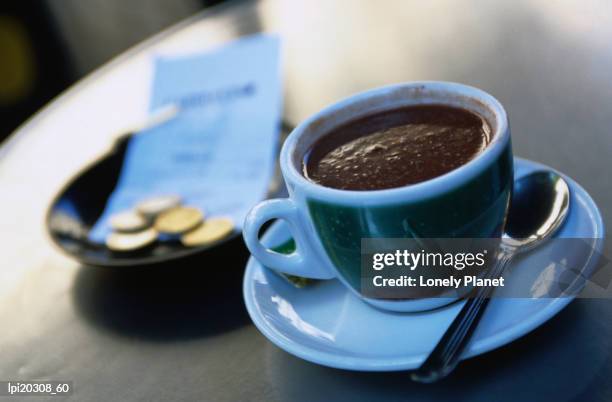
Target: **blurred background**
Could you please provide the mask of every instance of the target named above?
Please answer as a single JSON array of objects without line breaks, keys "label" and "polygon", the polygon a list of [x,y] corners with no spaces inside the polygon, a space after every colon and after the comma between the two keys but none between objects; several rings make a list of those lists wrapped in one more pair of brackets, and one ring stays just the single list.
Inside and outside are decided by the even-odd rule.
[{"label": "blurred background", "polygon": [[0,4],[0,143],[19,125],[50,100],[77,80],[123,51],[165,28],[205,8],[222,2],[222,0],[70,0],[3,0]]}]

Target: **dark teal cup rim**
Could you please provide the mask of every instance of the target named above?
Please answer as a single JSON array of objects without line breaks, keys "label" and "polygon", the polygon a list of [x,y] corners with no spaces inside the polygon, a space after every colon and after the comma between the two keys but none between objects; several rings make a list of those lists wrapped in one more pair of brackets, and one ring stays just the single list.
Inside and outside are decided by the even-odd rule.
[{"label": "dark teal cup rim", "polygon": [[[510,140],[510,135],[507,114],[500,102],[491,95],[477,88],[459,83],[436,81],[422,81],[396,84],[370,90],[351,96],[328,106],[304,121],[293,130],[283,145],[280,158],[281,170],[290,187],[298,186],[311,197],[335,203],[364,205],[383,202],[422,200],[460,186],[475,177],[500,156]],[[392,109],[413,105],[426,105],[439,104],[463,108],[471,111],[485,118],[491,128],[492,140],[483,151],[467,163],[449,172],[426,181],[397,188],[365,191],[343,190],[322,186],[307,179],[302,172],[303,157],[315,141],[335,128],[354,119]]]}]

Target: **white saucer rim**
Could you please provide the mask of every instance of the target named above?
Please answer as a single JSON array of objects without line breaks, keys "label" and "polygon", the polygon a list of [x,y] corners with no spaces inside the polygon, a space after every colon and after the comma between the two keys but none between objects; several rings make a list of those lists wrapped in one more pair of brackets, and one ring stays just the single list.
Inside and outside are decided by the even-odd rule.
[{"label": "white saucer rim", "polygon": [[[287,352],[308,361],[329,367],[358,371],[391,371],[408,370],[416,368],[423,361],[418,356],[401,356],[389,358],[355,357],[343,356],[328,352],[319,351],[302,345],[274,330],[262,320],[263,315],[254,299],[252,292],[252,272],[256,269],[265,269],[251,256],[247,263],[243,284],[243,294],[248,313],[255,325],[264,336],[275,345]],[[550,303],[533,318],[507,328],[495,334],[479,340],[469,349],[463,359],[470,358],[498,348],[523,337],[552,318],[572,301],[574,297],[557,298]],[[596,245],[597,252],[602,251],[605,235],[605,229],[601,212],[592,198],[585,189],[572,179],[552,168],[540,163],[521,158],[515,157],[515,164],[519,163],[528,165],[530,170],[540,168],[554,171],[562,175],[568,182],[571,189],[576,188],[590,206],[589,210],[596,212],[592,217],[595,224],[597,235],[593,237],[599,239]],[[272,231],[277,222],[270,227],[263,236]],[[379,310],[382,315],[386,313]]]}]

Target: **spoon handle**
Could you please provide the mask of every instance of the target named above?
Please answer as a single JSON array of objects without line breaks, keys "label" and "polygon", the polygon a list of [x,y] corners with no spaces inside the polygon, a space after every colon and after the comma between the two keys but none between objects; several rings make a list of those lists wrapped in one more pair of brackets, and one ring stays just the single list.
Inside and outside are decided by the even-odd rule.
[{"label": "spoon handle", "polygon": [[[445,377],[453,371],[461,359],[461,355],[468,344],[475,329],[489,301],[489,296],[493,291],[493,287],[478,287],[474,295],[466,301],[463,307],[448,328],[436,346],[422,365],[411,374],[411,378],[418,382],[429,383],[437,381]],[[484,278],[499,278],[513,256],[513,252],[502,251],[494,265],[486,274]]]}]

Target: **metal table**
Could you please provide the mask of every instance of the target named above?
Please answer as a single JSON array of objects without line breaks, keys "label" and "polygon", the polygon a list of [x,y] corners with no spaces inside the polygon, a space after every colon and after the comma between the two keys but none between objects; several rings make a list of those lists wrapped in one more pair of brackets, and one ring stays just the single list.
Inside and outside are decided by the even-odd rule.
[{"label": "metal table", "polygon": [[612,227],[612,193],[609,170],[612,142],[612,4],[593,1],[452,2],[330,2],[323,1],[234,3],[207,11],[159,35],[114,60],[70,89],[22,126],[0,150],[0,254],[2,258],[0,273],[0,380],[50,378],[74,381],[75,392],[69,400],[209,400],[213,401],[414,400],[492,401],[553,400],[607,401],[612,399],[612,302],[608,300],[577,300],[539,329],[505,347],[465,362],[451,378],[434,385],[413,384],[405,373],[358,373],[325,368],[298,359],[273,346],[251,325],[241,298],[241,275],[247,255],[239,243],[227,263],[204,261],[200,267],[177,267],[172,271],[121,272],[80,266],[51,246],[43,227],[44,213],[53,195],[71,175],[109,146],[114,135],[145,116],[151,71],[150,58],[154,54],[205,49],[243,35],[261,31],[280,33],[284,44],[285,118],[294,124],[329,103],[354,92],[399,81],[431,79],[457,81],[477,86],[495,95],[506,106],[511,119],[515,154],[551,165],[573,177],[589,191],[600,207],[608,227]]}]

